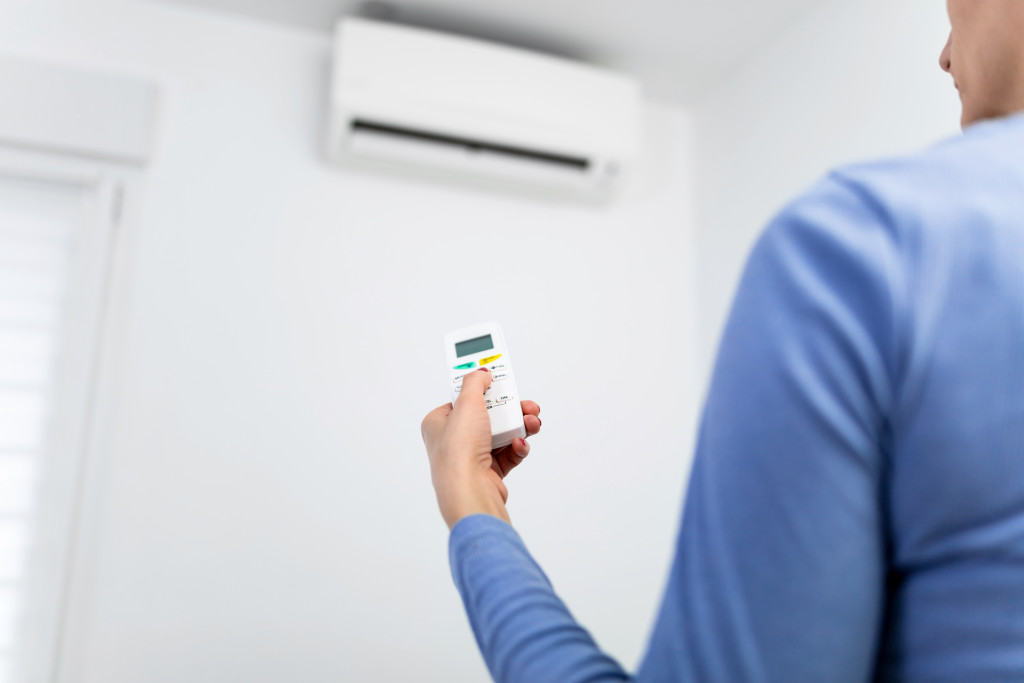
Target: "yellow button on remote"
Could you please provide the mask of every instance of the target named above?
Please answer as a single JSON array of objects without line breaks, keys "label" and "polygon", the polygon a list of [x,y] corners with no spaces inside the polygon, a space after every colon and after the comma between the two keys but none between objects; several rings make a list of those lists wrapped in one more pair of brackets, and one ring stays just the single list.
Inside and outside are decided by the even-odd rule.
[{"label": "yellow button on remote", "polygon": [[485,358],[479,360],[479,365],[482,367],[500,358],[502,354],[500,354]]}]

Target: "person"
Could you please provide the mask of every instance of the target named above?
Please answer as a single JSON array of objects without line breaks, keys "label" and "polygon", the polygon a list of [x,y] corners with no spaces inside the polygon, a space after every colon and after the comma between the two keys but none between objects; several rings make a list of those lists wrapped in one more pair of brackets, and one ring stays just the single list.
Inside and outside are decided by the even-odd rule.
[{"label": "person", "polygon": [[[948,0],[952,31],[940,61],[961,92],[964,134],[913,157],[851,166],[831,173],[771,221],[750,256],[722,338],[703,415],[675,558],[660,610],[636,681],[1024,681],[1024,0]],[[450,527],[450,562],[476,638],[494,680],[536,683],[632,679],[574,620],[508,521],[504,477],[528,455],[525,440],[492,454],[483,393],[490,381],[486,371],[467,375],[458,402],[427,414],[422,430],[441,513]],[[528,434],[540,430],[539,406],[523,402]]]}]

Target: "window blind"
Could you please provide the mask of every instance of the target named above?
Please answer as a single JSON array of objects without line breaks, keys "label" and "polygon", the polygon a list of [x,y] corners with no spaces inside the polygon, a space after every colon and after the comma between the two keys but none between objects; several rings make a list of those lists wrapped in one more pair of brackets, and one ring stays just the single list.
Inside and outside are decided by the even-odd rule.
[{"label": "window blind", "polygon": [[0,683],[12,682],[24,643],[27,603],[32,575],[30,558],[50,554],[38,547],[39,492],[48,473],[47,466],[52,444],[48,441],[60,389],[60,370],[76,256],[84,230],[88,189],[77,185],[22,179],[0,173]]}]

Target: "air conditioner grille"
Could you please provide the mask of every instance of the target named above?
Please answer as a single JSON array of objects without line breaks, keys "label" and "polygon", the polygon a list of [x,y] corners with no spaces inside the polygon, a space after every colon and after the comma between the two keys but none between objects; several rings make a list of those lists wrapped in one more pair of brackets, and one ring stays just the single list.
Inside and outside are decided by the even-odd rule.
[{"label": "air conditioner grille", "polygon": [[351,122],[351,133],[364,132],[431,143],[458,147],[466,150],[501,154],[522,159],[550,164],[584,173],[590,168],[591,162],[585,158],[562,155],[456,136],[379,123],[362,119],[356,119]]}]

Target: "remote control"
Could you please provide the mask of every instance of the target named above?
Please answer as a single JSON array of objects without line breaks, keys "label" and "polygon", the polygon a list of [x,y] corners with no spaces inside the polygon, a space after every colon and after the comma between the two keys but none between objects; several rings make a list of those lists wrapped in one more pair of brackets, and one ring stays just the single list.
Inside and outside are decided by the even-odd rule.
[{"label": "remote control", "polygon": [[515,382],[510,358],[500,326],[495,322],[479,324],[451,332],[444,337],[448,363],[453,405],[461,392],[463,376],[486,367],[491,371],[492,383],[484,395],[490,420],[492,437],[492,450],[511,444],[516,438],[526,438],[526,432],[521,405]]}]

